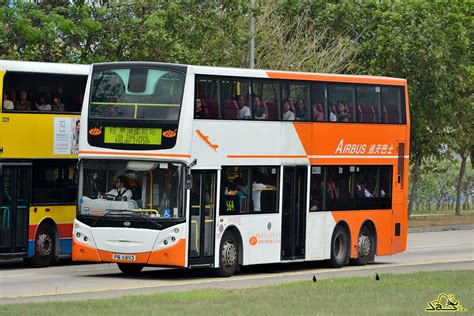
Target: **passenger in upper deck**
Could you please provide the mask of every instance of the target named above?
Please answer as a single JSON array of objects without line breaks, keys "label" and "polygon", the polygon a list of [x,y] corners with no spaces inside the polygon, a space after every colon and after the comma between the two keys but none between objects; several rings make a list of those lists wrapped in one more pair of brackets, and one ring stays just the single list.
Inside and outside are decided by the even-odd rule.
[{"label": "passenger in upper deck", "polygon": [[340,122],[348,122],[350,121],[349,114],[348,112],[345,104],[341,102],[338,102],[336,106],[337,116],[337,121]]},{"label": "passenger in upper deck", "polygon": [[289,101],[290,100],[284,100],[283,103],[283,120],[294,121],[295,119],[295,117],[294,113],[289,109],[291,109],[291,105]]},{"label": "passenger in upper deck", "polygon": [[10,99],[10,97],[8,93],[6,92],[4,92],[4,96],[3,107],[5,110],[13,110],[14,108],[14,104]]},{"label": "passenger in upper deck", "polygon": [[259,97],[257,95],[255,98],[254,96],[253,107],[253,111],[254,119],[261,120],[267,120],[268,116],[268,112],[266,108],[263,105]]},{"label": "passenger in upper deck", "polygon": [[36,110],[41,111],[51,111],[51,106],[50,104],[46,102],[46,97],[44,96],[40,96],[39,100],[36,102],[35,106]]},{"label": "passenger in upper deck", "polygon": [[303,121],[308,121],[309,119],[309,112],[302,98],[300,98],[297,100],[296,113],[296,120]]},{"label": "passenger in upper deck", "polygon": [[246,104],[246,100],[245,96],[241,95],[240,94],[237,98],[237,102],[239,109],[237,117],[237,119],[251,119],[251,114],[250,109]]},{"label": "passenger in upper deck", "polygon": [[59,94],[53,98],[53,103],[51,107],[52,110],[55,111],[64,111],[64,104],[61,103],[61,98]]},{"label": "passenger in upper deck", "polygon": [[28,94],[26,90],[21,90],[20,93],[20,99],[15,106],[15,109],[18,110],[31,110],[31,101],[28,100]]},{"label": "passenger in upper deck", "polygon": [[204,118],[203,107],[201,106],[203,106],[202,102],[200,98],[196,98],[195,105],[195,118]]}]

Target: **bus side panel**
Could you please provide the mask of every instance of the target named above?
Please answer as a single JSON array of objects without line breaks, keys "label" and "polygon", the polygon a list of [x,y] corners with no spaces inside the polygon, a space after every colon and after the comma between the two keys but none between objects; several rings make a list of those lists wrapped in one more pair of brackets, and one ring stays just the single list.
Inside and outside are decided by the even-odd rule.
[{"label": "bus side panel", "polygon": [[[55,118],[76,118],[78,115],[56,114],[43,114],[39,115],[35,113],[30,114],[18,113],[13,113],[5,114],[4,112],[2,120],[3,129],[2,134],[9,135],[8,142],[3,144],[5,149],[3,158],[60,158],[76,158],[77,156],[70,154],[55,155],[55,139],[54,130]],[[57,149],[62,151],[62,148]],[[67,126],[65,128],[71,128]]]},{"label": "bus side panel", "polygon": [[365,211],[359,210],[361,211],[333,211],[331,213],[336,223],[343,221],[347,223],[350,229],[351,243],[351,258],[357,258],[357,242],[360,229],[365,221],[369,220],[373,222],[376,230],[377,246],[376,255],[388,255],[392,254],[392,238],[393,234],[392,223],[392,210],[373,210]]},{"label": "bus side panel", "polygon": [[309,212],[307,219],[306,234],[306,245],[305,260],[324,260],[330,258],[330,244],[332,235],[336,222],[329,212]]}]

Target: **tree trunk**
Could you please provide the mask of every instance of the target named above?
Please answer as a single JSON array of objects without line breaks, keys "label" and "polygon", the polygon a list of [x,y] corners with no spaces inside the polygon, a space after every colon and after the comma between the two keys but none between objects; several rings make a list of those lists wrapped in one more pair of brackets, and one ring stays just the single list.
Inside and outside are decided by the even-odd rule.
[{"label": "tree trunk", "polygon": [[421,152],[416,156],[415,161],[415,163],[413,167],[413,172],[411,182],[411,188],[409,196],[408,213],[408,217],[410,217],[412,212],[413,204],[415,202],[416,198],[416,186],[419,179],[419,168],[421,164],[422,156]]},{"label": "tree trunk", "polygon": [[456,200],[455,215],[461,215],[461,192],[462,182],[465,172],[465,171],[467,156],[464,150],[460,153],[461,157],[461,165],[458,178],[457,180],[456,191]]}]

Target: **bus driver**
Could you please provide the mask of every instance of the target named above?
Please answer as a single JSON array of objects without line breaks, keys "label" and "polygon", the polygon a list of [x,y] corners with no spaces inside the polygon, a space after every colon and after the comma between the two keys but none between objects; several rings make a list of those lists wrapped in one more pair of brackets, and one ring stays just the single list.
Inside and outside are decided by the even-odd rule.
[{"label": "bus driver", "polygon": [[117,200],[121,200],[123,197],[123,200],[127,201],[132,199],[132,191],[125,186],[127,182],[127,180],[125,176],[118,176],[114,183],[115,187],[115,188],[105,194],[109,195],[114,196],[116,201]]}]

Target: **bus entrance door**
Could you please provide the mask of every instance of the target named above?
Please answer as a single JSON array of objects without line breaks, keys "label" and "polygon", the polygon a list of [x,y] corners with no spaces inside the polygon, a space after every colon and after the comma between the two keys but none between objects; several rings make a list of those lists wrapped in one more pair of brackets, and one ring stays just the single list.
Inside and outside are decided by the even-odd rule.
[{"label": "bus entrance door", "polygon": [[281,260],[305,259],[305,240],[306,218],[306,198],[307,176],[307,166],[285,166],[283,177],[283,207],[282,222],[281,245]]},{"label": "bus entrance door", "polygon": [[31,177],[31,167],[29,164],[15,165],[7,163],[0,163],[0,257],[12,257],[27,255],[29,219],[29,197]]},{"label": "bus entrance door", "polygon": [[189,258],[189,266],[206,265],[211,265],[214,261],[215,210],[216,188],[216,171],[209,171],[200,170],[192,172],[193,180],[193,186],[191,190],[190,215]]}]

